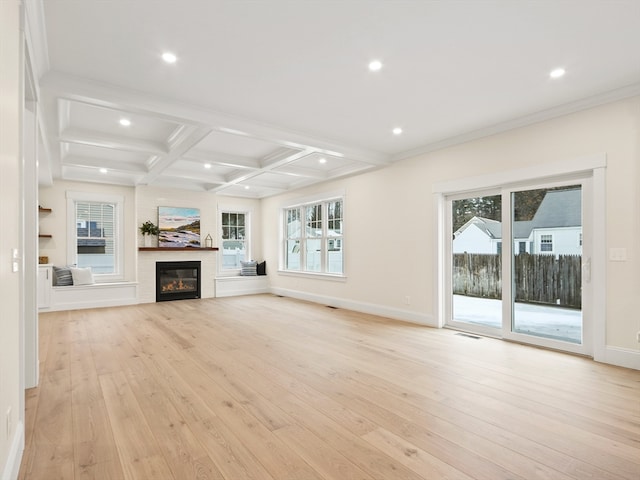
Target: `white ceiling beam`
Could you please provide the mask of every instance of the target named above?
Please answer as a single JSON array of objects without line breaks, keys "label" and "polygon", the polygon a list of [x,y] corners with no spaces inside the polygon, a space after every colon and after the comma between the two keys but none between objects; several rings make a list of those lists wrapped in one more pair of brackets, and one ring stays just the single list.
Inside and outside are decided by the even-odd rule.
[{"label": "white ceiling beam", "polygon": [[165,170],[164,176],[170,176],[170,177],[216,184],[222,184],[226,182],[225,176],[211,171],[201,172],[197,172],[173,167],[169,170]]},{"label": "white ceiling beam", "polygon": [[377,165],[386,165],[391,161],[388,154],[337,143],[319,138],[315,138],[285,129],[265,125],[233,115],[214,111],[153,96],[145,92],[118,87],[58,72],[49,72],[41,79],[41,87],[66,98],[93,103],[99,105],[155,116],[179,123],[189,123],[209,126],[212,130],[230,134],[245,136],[274,143],[286,147],[297,149],[305,149],[312,148],[320,153],[354,159]]},{"label": "white ceiling beam", "polygon": [[131,172],[123,173],[116,171],[110,171],[105,174],[96,174],[95,168],[88,168],[72,166],[63,166],[63,179],[68,180],[96,183],[104,183],[131,186],[134,186],[139,175],[132,175]]},{"label": "white ceiling beam", "polygon": [[220,153],[194,149],[188,152],[182,159],[185,160],[201,163],[208,163],[215,165],[238,168],[245,168],[256,169],[260,168],[260,163],[258,160],[247,157]]},{"label": "white ceiling beam", "polygon": [[138,153],[153,154],[167,154],[167,148],[160,143],[149,141],[88,131],[72,128],[68,128],[61,133],[59,140],[60,142],[80,144],[84,145],[114,149]]},{"label": "white ceiling beam", "polygon": [[194,181],[168,175],[164,175],[155,181],[154,181],[153,185],[163,187],[200,191],[210,191],[212,183],[204,181],[194,182]]},{"label": "white ceiling beam", "polygon": [[63,162],[63,166],[86,167],[95,169],[106,168],[110,171],[118,171],[124,173],[132,173],[145,174],[147,171],[144,165],[114,161],[114,160],[96,158],[82,157],[74,155],[69,155],[64,158]]},{"label": "white ceiling beam", "polygon": [[[301,149],[281,148],[276,151],[262,158],[260,162],[261,167],[266,168],[270,167],[272,165],[281,164],[280,161],[286,160],[304,150]],[[287,161],[288,164],[291,160]]]},{"label": "white ceiling beam", "polygon": [[[275,162],[268,165],[260,170],[243,172],[234,172],[232,175],[228,176],[228,181],[229,185],[237,184],[259,175],[264,172],[270,171],[279,167],[285,165],[308,155],[313,152],[306,150],[304,151],[298,151]],[[226,186],[222,187],[217,187],[211,191],[218,191]]]},{"label": "white ceiling beam", "polygon": [[287,165],[278,169],[270,170],[274,173],[285,175],[299,177],[311,178],[315,179],[322,180],[330,178],[329,172],[312,169],[307,167],[303,167],[292,165]]},{"label": "white ceiling beam", "polygon": [[178,160],[195,145],[208,135],[211,131],[209,128],[203,127],[184,129],[180,138],[176,138],[174,142],[175,147],[171,149],[169,153],[163,156],[159,156],[158,160],[153,163],[148,173],[140,180],[139,184],[151,184],[168,168]]}]

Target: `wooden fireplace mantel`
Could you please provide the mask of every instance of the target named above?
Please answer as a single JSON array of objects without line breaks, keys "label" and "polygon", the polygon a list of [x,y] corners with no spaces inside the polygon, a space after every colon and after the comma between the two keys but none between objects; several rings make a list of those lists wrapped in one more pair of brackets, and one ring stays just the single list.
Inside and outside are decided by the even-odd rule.
[{"label": "wooden fireplace mantel", "polygon": [[220,249],[217,247],[159,247],[139,247],[138,250],[141,251],[190,251],[194,252],[203,251],[217,251]]}]

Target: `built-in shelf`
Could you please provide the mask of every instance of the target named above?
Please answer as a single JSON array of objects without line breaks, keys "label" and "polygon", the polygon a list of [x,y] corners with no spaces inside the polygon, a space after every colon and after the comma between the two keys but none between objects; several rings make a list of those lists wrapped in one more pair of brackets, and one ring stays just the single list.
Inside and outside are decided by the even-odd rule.
[{"label": "built-in shelf", "polygon": [[202,251],[217,251],[220,249],[217,247],[201,247],[203,248],[198,247],[194,248],[190,247],[139,247],[138,250],[141,251],[191,251],[195,252]]},{"label": "built-in shelf", "polygon": [[[40,206],[38,208],[38,212],[41,213],[51,213],[53,209],[49,208],[45,208]],[[52,238],[52,235],[50,234],[39,234],[38,237],[41,238]]]}]

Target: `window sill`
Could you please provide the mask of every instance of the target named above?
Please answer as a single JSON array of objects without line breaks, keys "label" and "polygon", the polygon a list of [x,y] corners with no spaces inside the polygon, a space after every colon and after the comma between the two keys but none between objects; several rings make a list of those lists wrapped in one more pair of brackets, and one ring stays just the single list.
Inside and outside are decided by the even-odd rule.
[{"label": "window sill", "polygon": [[332,281],[345,282],[348,278],[343,274],[335,274],[316,272],[302,272],[298,271],[278,270],[278,275],[298,277],[305,278],[311,278],[321,280],[327,280]]},{"label": "window sill", "polygon": [[241,269],[231,269],[227,270],[219,271],[217,275],[217,278],[240,276]]},{"label": "window sill", "polygon": [[197,251],[217,251],[220,250],[216,247],[138,247],[138,251]]}]

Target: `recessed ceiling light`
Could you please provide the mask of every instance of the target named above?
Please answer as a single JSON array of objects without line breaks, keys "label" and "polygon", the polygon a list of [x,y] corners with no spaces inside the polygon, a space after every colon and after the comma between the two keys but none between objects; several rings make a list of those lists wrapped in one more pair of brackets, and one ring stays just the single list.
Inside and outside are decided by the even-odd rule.
[{"label": "recessed ceiling light", "polygon": [[109,171],[105,168],[100,168],[99,171],[101,174],[105,174]]},{"label": "recessed ceiling light", "polygon": [[250,188],[250,186],[246,185],[244,187],[245,190],[249,190]]},{"label": "recessed ceiling light", "polygon": [[324,164],[327,162],[327,159],[323,157],[322,156],[319,160],[319,163]]},{"label": "recessed ceiling light", "polygon": [[381,61],[377,60],[374,60],[370,62],[368,66],[369,70],[373,72],[378,71],[382,68],[382,64]]},{"label": "recessed ceiling light", "polygon": [[129,119],[125,118],[121,118],[119,121],[120,125],[123,126],[127,127],[131,125],[131,121]]},{"label": "recessed ceiling light", "polygon": [[560,78],[564,76],[566,72],[564,68],[556,68],[549,73],[550,77],[554,79]]},{"label": "recessed ceiling light", "polygon": [[209,169],[213,166],[209,163],[205,163],[204,166],[205,169]]},{"label": "recessed ceiling light", "polygon": [[166,52],[162,54],[162,59],[167,63],[172,64],[176,62],[178,60],[177,59],[176,55],[170,52]]},{"label": "recessed ceiling light", "polygon": [[397,127],[393,129],[392,132],[394,135],[398,135],[402,134],[403,130],[401,129],[403,128]]}]

